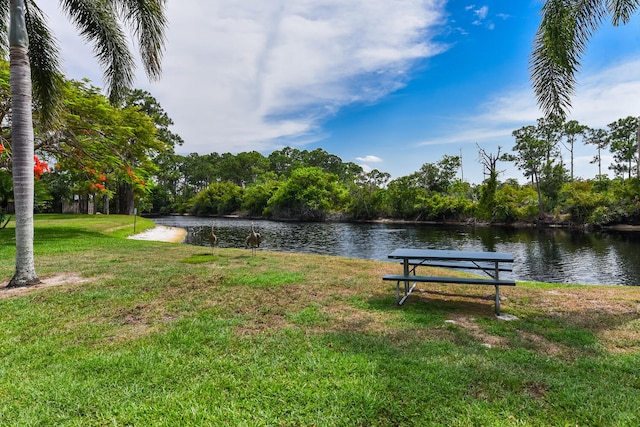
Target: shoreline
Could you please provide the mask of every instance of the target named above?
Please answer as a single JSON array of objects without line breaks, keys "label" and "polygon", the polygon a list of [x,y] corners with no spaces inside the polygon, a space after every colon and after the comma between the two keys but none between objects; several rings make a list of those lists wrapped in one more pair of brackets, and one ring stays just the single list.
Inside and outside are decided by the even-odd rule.
[{"label": "shoreline", "polygon": [[[482,227],[523,228],[560,229],[575,231],[606,231],[633,232],[640,231],[640,224],[619,224],[605,225],[598,227],[594,227],[583,224],[575,224],[559,221],[545,221],[541,222],[529,221],[520,221],[508,223],[470,220],[447,220],[443,221],[427,220],[423,221],[417,220],[382,218],[357,220],[334,217],[329,217],[319,221],[313,221],[311,222],[330,223],[340,222],[349,223],[363,223],[431,225]],[[288,218],[269,218],[261,216],[249,216],[238,214],[233,214],[206,216],[173,213],[165,215],[146,215],[145,218],[151,219],[162,216],[171,217],[219,218],[242,219],[249,219],[264,220],[278,222],[306,222],[305,220]]]},{"label": "shoreline", "polygon": [[156,225],[156,227],[144,231],[127,237],[128,239],[139,240],[155,241],[171,243],[180,243],[185,239],[187,232],[185,229],[177,227],[172,227],[161,225]]}]

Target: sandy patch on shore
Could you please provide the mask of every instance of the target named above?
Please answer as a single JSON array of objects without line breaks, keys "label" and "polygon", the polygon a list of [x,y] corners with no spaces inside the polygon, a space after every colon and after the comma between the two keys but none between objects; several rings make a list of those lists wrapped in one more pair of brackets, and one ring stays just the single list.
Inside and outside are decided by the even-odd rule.
[{"label": "sandy patch on shore", "polygon": [[187,230],[177,227],[171,227],[159,225],[154,228],[128,237],[129,239],[140,240],[147,240],[165,242],[173,242],[178,243],[183,241],[187,233]]}]

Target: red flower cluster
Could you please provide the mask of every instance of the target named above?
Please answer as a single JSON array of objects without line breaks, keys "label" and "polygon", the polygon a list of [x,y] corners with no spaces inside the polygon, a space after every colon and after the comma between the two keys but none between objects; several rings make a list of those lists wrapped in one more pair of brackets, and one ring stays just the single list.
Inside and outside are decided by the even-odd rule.
[{"label": "red flower cluster", "polygon": [[40,178],[44,172],[50,172],[50,168],[47,162],[39,161],[41,160],[37,157],[39,156],[34,155],[34,174],[36,178],[37,179],[41,179]]},{"label": "red flower cluster", "polygon": [[[34,156],[34,175],[36,179],[40,179],[43,173],[51,171],[50,167],[47,162],[41,161],[36,154]],[[7,150],[2,143],[0,146],[0,155]]]},{"label": "red flower cluster", "polygon": [[105,183],[107,179],[106,174],[95,169],[87,165],[84,165],[79,168],[84,171],[87,179],[87,184],[89,191],[94,192],[97,190],[106,191],[106,187]]},{"label": "red flower cluster", "polygon": [[133,185],[134,184],[136,184],[140,186],[141,187],[146,187],[146,184],[143,179],[140,178],[136,176],[129,166],[127,169],[127,174],[131,177]]}]

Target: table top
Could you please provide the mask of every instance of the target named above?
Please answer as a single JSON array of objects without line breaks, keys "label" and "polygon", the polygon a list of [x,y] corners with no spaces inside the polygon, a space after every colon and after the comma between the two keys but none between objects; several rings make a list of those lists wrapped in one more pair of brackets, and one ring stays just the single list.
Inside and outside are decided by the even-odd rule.
[{"label": "table top", "polygon": [[513,262],[513,255],[508,253],[494,252],[475,252],[469,251],[447,250],[421,249],[398,248],[387,256],[392,259],[414,259],[445,260],[468,261],[481,261],[504,262]]}]

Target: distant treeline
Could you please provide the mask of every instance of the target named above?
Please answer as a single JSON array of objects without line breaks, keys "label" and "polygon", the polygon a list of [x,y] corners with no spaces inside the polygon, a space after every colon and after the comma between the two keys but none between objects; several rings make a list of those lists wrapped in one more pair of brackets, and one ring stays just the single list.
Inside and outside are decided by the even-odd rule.
[{"label": "distant treeline", "polygon": [[[640,179],[621,166],[617,179],[601,174],[591,179],[572,179],[569,171],[548,148],[538,150],[539,159],[532,157],[531,152],[537,140],[524,132],[532,131],[528,128],[514,132],[517,142],[513,153],[488,153],[478,146],[478,159],[486,169],[488,179],[477,185],[458,179],[461,161],[459,156],[446,156],[434,163],[425,163],[417,172],[392,180],[389,174],[376,170],[366,172],[359,166],[319,149],[308,151],[288,147],[265,156],[255,151],[250,153],[172,156],[171,167],[163,167],[158,176],[147,211],[158,214],[174,213],[207,216],[236,214],[277,219],[322,221],[327,219],[354,220],[394,219],[399,220],[455,222],[478,221],[496,223],[526,222],[531,223],[550,222],[571,225],[601,226],[616,223],[636,223],[640,218]],[[531,181],[523,186],[515,180],[499,181],[500,162],[514,161]]]},{"label": "distant treeline", "polygon": [[[479,221],[495,223],[544,222],[597,226],[620,223],[633,224],[640,222],[640,182],[638,178],[638,118],[628,117],[609,124],[607,129],[592,129],[575,121],[539,119],[536,125],[525,126],[513,132],[514,145],[509,152],[500,147],[494,152],[488,152],[478,145],[478,161],[484,168],[485,182],[475,184],[458,179],[461,157],[446,155],[438,161],[424,164],[415,173],[394,179],[387,173],[377,170],[365,171],[359,166],[320,149],[308,151],[289,147],[264,155],[257,152],[177,155],[174,150],[183,143],[182,138],[170,130],[173,122],[159,104],[148,92],[132,90],[121,105],[111,105],[100,91],[87,82],[68,80],[64,89],[63,105],[54,127],[43,128],[35,113],[35,148],[39,159],[51,166],[50,172],[43,167],[36,172],[35,201],[37,210],[58,212],[72,208],[79,212],[173,214],[209,216],[230,214],[278,219],[323,221],[328,219],[357,220],[389,219],[419,221]],[[11,213],[13,200],[10,120],[0,120],[0,225],[7,213]],[[574,173],[574,149],[579,143],[592,146],[599,174],[589,179],[575,178]],[[6,62],[0,61],[0,102],[4,117],[10,117],[9,71]],[[511,162],[522,171],[528,183],[499,179],[504,162]],[[602,158],[612,157],[612,179],[602,172]]]},{"label": "distant treeline", "polygon": [[[478,145],[478,160],[484,168],[486,179],[480,185],[458,180],[461,157],[445,155],[440,161],[425,164],[412,174],[392,180],[389,174],[376,170],[366,172],[359,166],[320,149],[310,151],[287,147],[264,156],[255,151],[249,153],[172,156],[170,168],[164,167],[158,178],[149,211],[162,214],[175,213],[205,216],[235,214],[283,219],[314,220],[338,219],[347,220],[389,219],[419,221],[479,221],[495,223],[527,222],[532,223],[549,222],[580,226],[602,226],[621,223],[634,224],[640,222],[640,181],[638,177],[638,120],[632,116],[610,124],[607,129],[592,129],[575,121],[566,122],[540,118],[536,124],[513,131],[515,143],[512,151],[489,153]],[[593,162],[598,164],[600,174],[590,179],[574,178],[573,152],[577,144],[590,144],[595,152]],[[523,185],[514,180],[500,181],[500,171],[502,162],[514,162],[529,182]],[[614,157],[610,169],[616,177],[610,178],[602,172],[601,159],[608,152]]]}]

